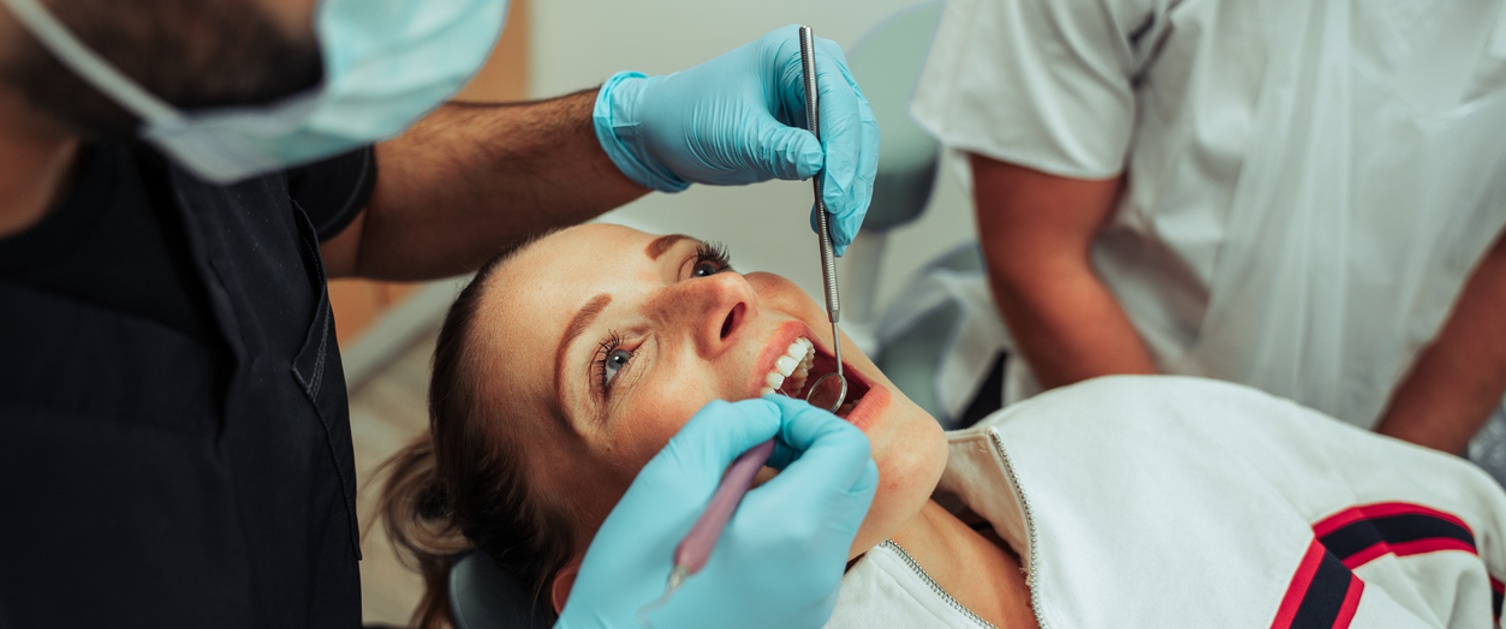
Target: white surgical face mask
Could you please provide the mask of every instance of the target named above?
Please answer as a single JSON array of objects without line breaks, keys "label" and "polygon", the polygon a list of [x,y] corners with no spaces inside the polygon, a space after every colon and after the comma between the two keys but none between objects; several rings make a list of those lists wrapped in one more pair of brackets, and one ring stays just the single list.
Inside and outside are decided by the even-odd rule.
[{"label": "white surgical face mask", "polygon": [[182,112],[152,95],[85,46],[35,0],[0,0],[58,59],[89,83],[143,120],[142,136],[171,156],[181,166],[214,183],[228,183],[322,159],[395,135],[457,92],[484,63],[502,30],[507,0],[320,0],[314,21],[324,63],[324,81],[313,90],[268,106]]}]

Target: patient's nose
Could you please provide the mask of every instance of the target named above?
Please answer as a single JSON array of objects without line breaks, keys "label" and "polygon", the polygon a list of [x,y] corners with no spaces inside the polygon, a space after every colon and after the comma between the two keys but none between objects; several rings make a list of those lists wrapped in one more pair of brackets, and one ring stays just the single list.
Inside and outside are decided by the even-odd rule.
[{"label": "patient's nose", "polygon": [[664,296],[663,306],[666,317],[689,330],[698,353],[703,357],[712,357],[724,351],[733,344],[750,315],[756,311],[756,293],[741,275],[728,272],[690,280],[678,284]]}]

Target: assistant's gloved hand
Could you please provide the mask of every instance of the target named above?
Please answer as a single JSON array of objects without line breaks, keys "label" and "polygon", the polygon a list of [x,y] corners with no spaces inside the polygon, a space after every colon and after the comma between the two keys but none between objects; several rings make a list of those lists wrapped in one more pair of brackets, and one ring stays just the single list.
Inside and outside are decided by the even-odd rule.
[{"label": "assistant's gloved hand", "polygon": [[709,403],[648,463],[604,523],[589,548],[556,629],[641,626],[638,610],[662,596],[670,572],[672,551],[704,509],[725,470],[738,455],[777,434],[780,444],[769,464],[784,469],[777,477],[747,493],[701,572],[690,577],[665,605],[648,615],[656,629],[703,627],[819,627],[827,621],[833,608],[851,544],[873,498],[879,478],[867,438],[855,427],[804,402],[772,395],[760,400]]},{"label": "assistant's gloved hand", "polygon": [[773,179],[806,179],[822,171],[823,196],[832,219],[833,241],[840,256],[858,231],[870,203],[877,165],[879,130],[871,108],[851,76],[840,47],[830,40],[816,38],[817,81],[819,92],[821,142],[806,130],[805,102],[797,26],[788,26],[689,70],[665,76],[647,77],[641,73],[626,72],[615,75],[601,87],[593,113],[597,137],[615,164],[636,183],[661,191],[681,191],[691,183],[738,185]]}]

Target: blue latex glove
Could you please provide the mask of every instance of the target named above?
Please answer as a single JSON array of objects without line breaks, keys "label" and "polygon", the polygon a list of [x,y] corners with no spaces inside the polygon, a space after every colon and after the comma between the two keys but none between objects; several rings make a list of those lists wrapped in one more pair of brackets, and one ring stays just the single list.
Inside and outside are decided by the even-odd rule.
[{"label": "blue latex glove", "polygon": [[704,509],[725,470],[738,455],[777,434],[780,442],[769,465],[784,469],[775,479],[747,493],[701,572],[690,577],[665,605],[648,615],[655,629],[706,627],[821,627],[831,614],[852,542],[871,502],[879,479],[867,438],[855,427],[802,401],[770,395],[762,400],[709,403],[648,463],[604,523],[589,548],[556,629],[641,626],[638,610],[662,596],[670,572],[672,551]]},{"label": "blue latex glove", "polygon": [[774,179],[806,179],[821,171],[824,200],[831,215],[833,241],[840,256],[858,232],[871,200],[879,152],[879,130],[871,108],[849,72],[843,52],[833,41],[816,38],[817,82],[819,88],[822,141],[805,130],[805,102],[797,26],[788,26],[689,70],[665,76],[648,77],[636,72],[619,73],[606,82],[599,91],[593,115],[597,137],[617,167],[637,183],[660,191],[677,192],[694,183],[741,185]]}]

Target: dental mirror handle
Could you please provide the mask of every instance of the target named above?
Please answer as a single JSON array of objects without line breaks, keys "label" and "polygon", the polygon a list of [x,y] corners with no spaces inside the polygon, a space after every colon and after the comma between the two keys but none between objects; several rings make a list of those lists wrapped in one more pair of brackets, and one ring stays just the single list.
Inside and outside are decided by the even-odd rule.
[{"label": "dental mirror handle", "polygon": [[[832,341],[836,362],[836,373],[842,376],[843,369],[837,325],[840,320],[840,304],[835,266],[835,256],[832,241],[828,213],[824,200],[822,178],[818,172],[812,179],[817,210],[817,222],[823,284],[828,317],[832,325]],[[802,25],[799,29],[800,47],[808,129],[819,141],[821,137],[819,119],[819,97],[816,72],[813,29],[809,26]]]}]

